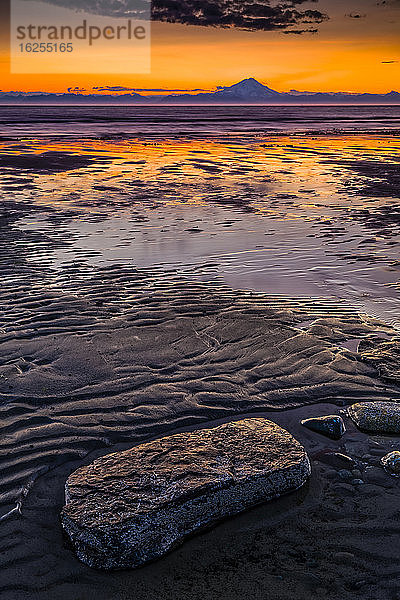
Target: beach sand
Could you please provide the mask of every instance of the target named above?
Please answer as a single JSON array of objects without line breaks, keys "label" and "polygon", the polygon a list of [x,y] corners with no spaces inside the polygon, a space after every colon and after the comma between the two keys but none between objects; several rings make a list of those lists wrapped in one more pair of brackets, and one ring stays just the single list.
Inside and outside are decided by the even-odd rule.
[{"label": "beach sand", "polygon": [[[355,598],[393,600],[400,598],[398,506],[400,483],[379,467],[381,455],[400,446],[399,438],[367,436],[346,420],[348,431],[340,441],[332,441],[300,426],[301,418],[340,413],[352,402],[400,398],[399,383],[384,355],[369,361],[370,349],[398,339],[398,202],[398,138],[346,138],[266,141],[255,145],[196,143],[92,142],[3,142],[0,165],[4,196],[0,216],[1,324],[0,328],[1,494],[1,561],[0,592],[7,600],[198,599]],[[101,455],[165,434],[252,415],[263,415],[289,430],[309,451],[313,472],[309,485],[295,493],[247,512],[191,539],[162,560],[135,571],[100,573],[79,563],[62,534],[59,519],[65,480],[73,470]],[[332,452],[342,452],[353,460],[349,475]]]}]

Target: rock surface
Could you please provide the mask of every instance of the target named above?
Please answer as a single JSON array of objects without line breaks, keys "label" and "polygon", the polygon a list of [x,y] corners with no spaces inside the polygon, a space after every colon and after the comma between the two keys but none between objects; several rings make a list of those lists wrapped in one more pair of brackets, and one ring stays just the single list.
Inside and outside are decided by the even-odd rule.
[{"label": "rock surface", "polygon": [[397,337],[390,340],[384,340],[377,338],[372,338],[361,340],[359,347],[359,352],[363,360],[377,368],[382,378],[397,384],[400,382],[400,338]]},{"label": "rock surface", "polygon": [[159,557],[178,544],[187,536],[228,516],[236,514],[250,507],[296,489],[303,485],[310,474],[310,463],[304,448],[285,430],[264,418],[253,418],[225,424],[214,428],[176,434],[143,444],[126,451],[107,455],[72,473],[66,482],[66,504],[61,513],[62,526],[69,536],[78,557],[89,566],[101,569],[114,569],[135,567]]},{"label": "rock surface", "polygon": [[383,466],[388,473],[394,476],[400,476],[400,451],[393,451],[384,456],[381,460]]},{"label": "rock surface", "polygon": [[338,440],[343,436],[346,431],[345,425],[343,420],[340,416],[334,415],[329,415],[318,417],[305,419],[301,421],[302,425],[311,430],[317,432],[326,436],[332,439]]},{"label": "rock surface", "polygon": [[348,413],[359,429],[367,432],[384,433],[400,433],[400,403],[392,402],[379,402],[357,403],[349,407]]}]

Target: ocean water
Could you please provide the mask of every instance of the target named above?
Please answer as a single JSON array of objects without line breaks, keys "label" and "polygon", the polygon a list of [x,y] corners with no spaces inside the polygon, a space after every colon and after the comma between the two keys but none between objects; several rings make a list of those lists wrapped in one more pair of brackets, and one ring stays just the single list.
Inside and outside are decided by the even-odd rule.
[{"label": "ocean water", "polygon": [[0,106],[0,136],[10,137],[41,136],[79,136],[84,137],[121,136],[164,136],[175,135],[206,136],[236,135],[255,136],[278,133],[306,133],[392,131],[400,129],[400,106],[194,106],[59,106],[16,106]]},{"label": "ocean water", "polygon": [[195,269],[197,279],[220,282],[234,288],[255,290],[273,294],[349,301],[354,308],[395,324],[399,323],[397,247],[398,229],[400,106],[352,106],[138,107],[4,106],[0,108],[0,181],[5,199],[31,203],[26,215],[22,210],[16,226],[27,235],[48,235],[55,243],[31,246],[28,261],[60,266],[74,259],[94,267],[123,263],[138,267],[174,268],[184,272]]}]

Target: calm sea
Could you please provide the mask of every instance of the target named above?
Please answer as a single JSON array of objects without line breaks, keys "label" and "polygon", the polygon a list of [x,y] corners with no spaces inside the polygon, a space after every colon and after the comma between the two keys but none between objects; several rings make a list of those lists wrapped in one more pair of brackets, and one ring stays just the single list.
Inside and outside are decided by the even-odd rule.
[{"label": "calm sea", "polygon": [[161,106],[0,106],[0,136],[5,137],[47,136],[116,137],[150,135],[162,136],[181,135],[200,136],[284,134],[289,133],[376,132],[400,130],[400,106]]}]

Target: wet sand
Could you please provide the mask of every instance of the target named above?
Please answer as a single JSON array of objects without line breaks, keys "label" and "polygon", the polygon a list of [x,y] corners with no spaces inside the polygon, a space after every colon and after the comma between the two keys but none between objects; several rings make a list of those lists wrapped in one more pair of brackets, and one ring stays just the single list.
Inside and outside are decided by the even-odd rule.
[{"label": "wet sand", "polygon": [[[1,562],[0,591],[7,599],[210,598],[364,598],[400,599],[400,581],[397,565],[399,480],[388,477],[379,466],[380,455],[400,444],[398,438],[376,438],[357,432],[350,422],[348,433],[337,443],[300,427],[301,418],[339,412],[357,400],[400,399],[398,364],[386,345],[398,345],[398,230],[396,189],[399,140],[395,138],[326,139],[261,142],[255,147],[244,144],[109,142],[62,143],[30,141],[2,149],[0,167],[3,188],[0,259],[2,317],[0,329],[1,491]],[[137,571],[103,574],[80,565],[62,537],[58,514],[63,502],[63,485],[69,473],[97,456],[168,433],[253,414],[264,415],[283,426],[305,445],[312,459],[313,475],[308,488],[229,521],[193,539],[162,560]],[[353,458],[362,486],[343,479],[328,450],[338,450]]]},{"label": "wet sand", "polygon": [[251,140],[242,137],[217,140],[181,138],[137,140],[25,140],[23,144],[2,142],[3,165],[0,169],[4,208],[19,220],[13,232],[24,237],[43,235],[44,245],[33,243],[27,250],[31,264],[57,266],[76,261],[98,266],[125,264],[140,267],[173,268],[193,278],[225,284],[236,289],[248,289],[287,296],[331,298],[348,302],[357,309],[395,325],[399,320],[400,307],[397,287],[399,276],[398,251],[399,228],[398,201],[398,166],[400,142],[396,136],[354,136],[286,137]]}]

